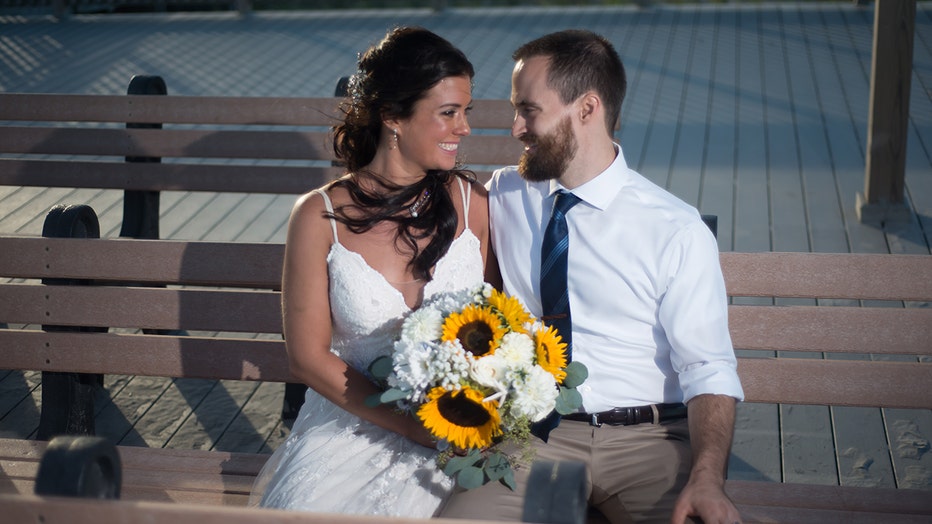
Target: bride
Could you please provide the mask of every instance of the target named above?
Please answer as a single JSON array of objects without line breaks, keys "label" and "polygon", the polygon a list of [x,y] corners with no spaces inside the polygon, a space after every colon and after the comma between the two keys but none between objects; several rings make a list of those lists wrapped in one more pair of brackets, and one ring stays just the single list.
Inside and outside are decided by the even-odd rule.
[{"label": "bride", "polygon": [[292,373],[310,387],[289,438],[276,450],[260,474],[252,494],[261,506],[311,511],[422,517],[431,517],[452,490],[452,482],[435,465],[435,441],[419,421],[388,406],[368,408],[363,401],[378,390],[367,376],[366,368],[376,357],[389,354],[404,318],[433,294],[471,287],[487,279],[496,284],[497,267],[489,251],[487,197],[484,188],[467,173],[456,170],[459,140],[471,132],[466,117],[471,101],[472,66],[463,53],[437,35],[420,28],[396,28],[362,55],[343,106],[344,120],[334,127],[334,151],[347,167],[347,175],[298,199],[289,221],[283,277],[283,314],[286,345]]}]

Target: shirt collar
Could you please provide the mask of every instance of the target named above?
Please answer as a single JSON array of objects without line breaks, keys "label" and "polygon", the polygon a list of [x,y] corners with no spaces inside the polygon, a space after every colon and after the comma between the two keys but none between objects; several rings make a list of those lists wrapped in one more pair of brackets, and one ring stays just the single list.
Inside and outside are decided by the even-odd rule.
[{"label": "shirt collar", "polygon": [[606,170],[584,184],[570,191],[566,189],[555,179],[549,182],[548,198],[561,190],[571,192],[589,205],[603,211],[613,200],[630,179],[628,172],[628,167],[621,146],[615,142],[616,157]]}]

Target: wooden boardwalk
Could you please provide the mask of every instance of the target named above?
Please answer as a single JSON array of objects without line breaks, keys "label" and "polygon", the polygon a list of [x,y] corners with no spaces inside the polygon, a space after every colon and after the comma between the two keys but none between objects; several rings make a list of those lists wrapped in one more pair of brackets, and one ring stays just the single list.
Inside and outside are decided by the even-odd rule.
[{"label": "wooden boardwalk", "polygon": [[[462,48],[476,65],[475,98],[508,98],[512,50],[528,39],[565,27],[583,27],[602,33],[617,46],[630,77],[619,136],[630,165],[706,213],[718,214],[720,250],[910,253],[929,255],[932,238],[932,2],[917,3],[906,182],[907,197],[915,215],[911,223],[878,227],[857,223],[854,197],[864,184],[873,11],[848,2],[808,3],[629,7],[453,9],[438,13],[422,10],[256,13],[244,19],[232,13],[75,16],[64,22],[0,12],[0,92],[123,93],[133,74],[161,74],[173,95],[331,96],[337,77],[353,73],[356,54],[394,25],[417,24],[436,31]],[[932,489],[932,412],[914,411],[741,404],[729,477]],[[283,386],[276,384],[108,376],[99,406],[98,433],[124,445],[271,452],[289,431],[279,418]],[[161,200],[162,238],[282,243],[294,195],[165,192]],[[0,233],[40,234],[45,212],[56,203],[88,203],[100,214],[102,236],[118,237],[122,210],[121,192],[59,188],[0,187]],[[40,373],[0,372],[0,437],[34,437],[41,400]]]}]

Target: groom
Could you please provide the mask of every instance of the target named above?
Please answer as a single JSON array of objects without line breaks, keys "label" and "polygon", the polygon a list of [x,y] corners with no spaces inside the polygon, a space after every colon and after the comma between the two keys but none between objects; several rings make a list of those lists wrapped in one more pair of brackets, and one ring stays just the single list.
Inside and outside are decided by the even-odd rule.
[{"label": "groom", "polygon": [[[535,445],[538,460],[578,460],[588,464],[589,502],[613,522],[685,522],[690,515],[709,523],[740,523],[741,517],[724,492],[724,480],[733,432],[736,402],[744,399],[727,324],[727,302],[715,239],[696,210],[631,170],[613,136],[626,86],[623,65],[609,41],[586,31],[562,31],[531,41],[515,51],[511,101],[516,111],[512,134],[526,145],[519,165],[498,170],[488,184],[493,243],[501,268],[505,291],[519,297],[535,315],[554,321],[570,344],[571,358],[588,366],[590,377],[580,388],[585,411],[564,417],[554,429],[543,428]],[[528,466],[517,474],[518,488],[514,493],[497,483],[454,495],[441,516],[520,521]]]}]

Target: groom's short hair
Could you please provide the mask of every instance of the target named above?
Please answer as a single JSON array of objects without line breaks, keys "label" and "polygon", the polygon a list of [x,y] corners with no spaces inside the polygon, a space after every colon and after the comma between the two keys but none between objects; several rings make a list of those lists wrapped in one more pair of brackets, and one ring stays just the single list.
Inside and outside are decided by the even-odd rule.
[{"label": "groom's short hair", "polygon": [[537,56],[549,57],[548,87],[556,91],[564,104],[569,104],[588,91],[594,91],[599,95],[606,110],[606,124],[609,135],[613,134],[619,119],[621,107],[626,91],[626,78],[624,68],[619,56],[610,42],[602,36],[590,31],[582,30],[567,30],[549,34],[524,44],[513,53],[513,60],[524,60]]}]

